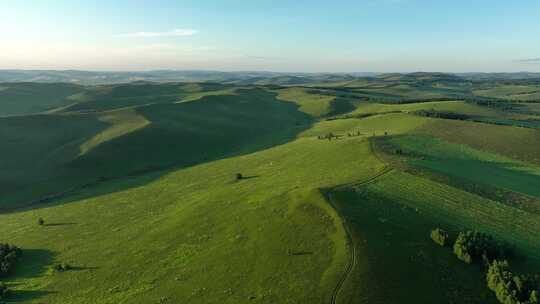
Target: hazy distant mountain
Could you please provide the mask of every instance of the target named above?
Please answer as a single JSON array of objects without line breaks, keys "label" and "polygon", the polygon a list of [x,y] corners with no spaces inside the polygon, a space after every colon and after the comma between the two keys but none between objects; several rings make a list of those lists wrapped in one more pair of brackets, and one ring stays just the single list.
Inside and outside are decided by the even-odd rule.
[{"label": "hazy distant mountain", "polygon": [[403,73],[388,73],[380,74],[367,72],[347,73],[286,73],[259,71],[249,71],[231,72],[196,70],[163,70],[132,72],[105,72],[70,70],[0,70],[0,82],[27,82],[50,83],[73,83],[87,85],[126,83],[137,81],[162,82],[214,82],[251,85],[295,85],[313,83],[321,83],[351,81],[359,78],[370,77],[375,77],[386,80],[413,81],[457,81],[465,79],[470,80],[498,80],[533,79],[540,78],[540,73],[521,72],[517,73],[461,73],[455,74],[449,73],[427,72]]},{"label": "hazy distant mountain", "polygon": [[163,70],[136,72],[103,72],[68,70],[59,71],[53,70],[0,70],[0,82],[34,82],[47,83],[64,82],[90,85],[94,84],[106,84],[125,83],[137,81],[164,82],[204,82],[202,81],[233,83],[240,84],[283,85],[300,84],[318,82],[332,82],[352,80],[358,77],[375,76],[375,73],[353,73],[349,74],[339,73],[285,73],[258,71],[224,72],[220,71],[189,71]]}]

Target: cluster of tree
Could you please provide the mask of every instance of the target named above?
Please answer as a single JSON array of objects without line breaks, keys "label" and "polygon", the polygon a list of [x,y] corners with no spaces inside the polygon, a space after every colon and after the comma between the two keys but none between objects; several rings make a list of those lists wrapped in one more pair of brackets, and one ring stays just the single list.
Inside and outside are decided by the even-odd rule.
[{"label": "cluster of tree", "polygon": [[0,277],[8,275],[13,269],[15,265],[17,258],[21,255],[21,251],[18,247],[8,244],[0,244]]},{"label": "cluster of tree", "polygon": [[[518,275],[511,272],[509,266],[507,259],[513,257],[513,250],[508,244],[495,240],[492,236],[476,231],[460,232],[455,241],[453,246],[454,252],[458,258],[466,263],[483,263],[487,268],[487,273],[486,275],[488,288],[494,292],[499,302],[503,304],[540,304],[540,275]],[[442,229],[437,228],[431,231],[431,239],[436,243],[443,246],[449,245],[449,234]]]},{"label": "cluster of tree", "polygon": [[492,236],[476,231],[467,231],[465,232],[460,232],[454,244],[453,249],[456,256],[461,260],[469,264],[475,262],[483,262],[487,265],[492,261],[496,259],[505,259],[512,256],[512,250],[508,244],[495,240]]},{"label": "cluster of tree", "polygon": [[459,113],[431,110],[419,110],[412,113],[419,116],[428,117],[430,117],[446,119],[459,120],[466,120],[472,118],[471,116]]},{"label": "cluster of tree", "polygon": [[509,268],[509,264],[506,260],[500,261],[495,259],[489,266],[487,274],[487,282],[488,286],[495,294],[499,301],[504,304],[536,304],[540,303],[540,276],[536,275],[516,275],[511,272]]}]

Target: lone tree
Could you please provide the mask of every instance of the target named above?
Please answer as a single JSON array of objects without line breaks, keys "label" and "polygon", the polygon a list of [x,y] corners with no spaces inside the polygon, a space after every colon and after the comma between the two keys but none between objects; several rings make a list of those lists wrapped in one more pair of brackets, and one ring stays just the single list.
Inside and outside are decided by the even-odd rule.
[{"label": "lone tree", "polygon": [[236,180],[240,180],[243,179],[243,175],[241,173],[237,173],[236,176]]},{"label": "lone tree", "polygon": [[38,224],[41,226],[42,226],[46,223],[45,222],[43,218],[39,218],[38,220]]}]

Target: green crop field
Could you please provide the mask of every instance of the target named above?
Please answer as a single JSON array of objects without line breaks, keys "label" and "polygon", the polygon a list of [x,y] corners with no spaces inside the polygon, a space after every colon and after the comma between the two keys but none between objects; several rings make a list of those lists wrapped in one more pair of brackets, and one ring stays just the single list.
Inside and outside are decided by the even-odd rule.
[{"label": "green crop field", "polygon": [[476,83],[460,76],[437,73],[418,73],[355,77],[348,75],[278,75],[228,79],[219,82],[167,83],[140,82],[96,85],[0,83],[0,243],[14,244],[23,250],[12,272],[0,279],[11,290],[6,303],[361,303],[498,303],[494,293],[487,288],[483,266],[463,264],[448,248],[439,247],[430,238],[430,231],[438,226],[454,236],[462,230],[479,230],[513,246],[519,258],[511,261],[513,269],[524,273],[540,273],[540,130],[533,124],[538,110],[535,102],[513,102],[502,94],[522,94],[525,84],[482,80]]}]

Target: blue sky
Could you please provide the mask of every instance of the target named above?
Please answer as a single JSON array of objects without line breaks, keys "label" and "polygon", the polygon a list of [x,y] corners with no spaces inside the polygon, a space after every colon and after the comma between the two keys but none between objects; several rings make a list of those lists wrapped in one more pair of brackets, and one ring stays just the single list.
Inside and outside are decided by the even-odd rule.
[{"label": "blue sky", "polygon": [[238,0],[115,1],[39,0],[30,1],[0,0],[0,25],[2,36],[0,43],[0,68],[114,70],[182,69],[259,70],[298,72],[396,72],[429,71],[465,72],[476,71],[540,71],[540,1],[536,0],[474,0],[432,1],[422,0],[336,0],[332,1],[306,0],[260,0],[256,1]]}]

